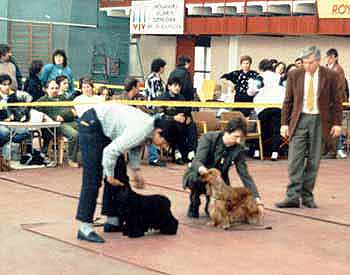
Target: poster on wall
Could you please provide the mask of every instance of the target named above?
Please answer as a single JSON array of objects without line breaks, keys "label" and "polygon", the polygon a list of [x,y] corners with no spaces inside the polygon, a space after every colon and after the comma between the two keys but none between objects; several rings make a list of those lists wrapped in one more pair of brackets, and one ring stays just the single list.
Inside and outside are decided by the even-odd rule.
[{"label": "poster on wall", "polygon": [[132,1],[130,20],[130,34],[184,34],[184,0],[147,0],[145,1]]},{"label": "poster on wall", "polygon": [[350,18],[350,0],[318,0],[318,10],[319,18],[324,18],[322,19],[330,18],[328,19],[335,18]]}]

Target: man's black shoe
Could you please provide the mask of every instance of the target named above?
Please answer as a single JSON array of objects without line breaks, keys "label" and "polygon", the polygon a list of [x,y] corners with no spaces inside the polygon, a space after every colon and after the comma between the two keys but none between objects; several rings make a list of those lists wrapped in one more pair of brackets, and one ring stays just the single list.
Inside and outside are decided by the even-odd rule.
[{"label": "man's black shoe", "polygon": [[164,167],[166,166],[166,162],[162,160],[159,159],[154,161],[149,162],[149,165],[159,167]]},{"label": "man's black shoe", "polygon": [[286,199],[281,202],[275,203],[275,206],[278,208],[300,208],[300,203],[298,199],[294,200],[296,199],[292,200],[287,198],[288,199]]},{"label": "man's black shoe", "polygon": [[328,153],[324,155],[323,154],[322,159],[336,159],[336,154],[334,153]]},{"label": "man's black shoe", "polygon": [[77,235],[77,239],[80,240],[84,240],[89,242],[98,243],[103,243],[106,241],[96,233],[93,231],[86,235],[82,232],[79,230]]},{"label": "man's black shoe", "polygon": [[121,227],[119,226],[114,225],[107,223],[105,223],[103,227],[104,232],[107,233],[117,232],[121,232]]},{"label": "man's black shoe", "polygon": [[318,208],[318,207],[314,201],[312,200],[308,200],[310,201],[304,201],[303,200],[302,205],[308,208]]}]

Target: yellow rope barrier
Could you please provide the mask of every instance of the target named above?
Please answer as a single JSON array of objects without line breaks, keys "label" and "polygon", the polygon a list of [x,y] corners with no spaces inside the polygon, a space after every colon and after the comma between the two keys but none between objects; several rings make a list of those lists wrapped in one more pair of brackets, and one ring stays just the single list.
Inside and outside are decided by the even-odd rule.
[{"label": "yellow rope barrier", "polygon": [[[113,104],[117,103],[122,104],[140,106],[151,106],[178,107],[185,107],[208,108],[281,108],[283,104],[265,103],[235,103],[213,102],[182,101],[155,101],[133,100],[110,100],[112,101],[98,102],[75,102],[71,101],[49,102],[34,102],[26,103],[22,102],[16,103],[0,103],[0,108],[5,107],[66,107],[80,105],[86,105],[109,104]],[[349,103],[343,103],[343,106],[349,106]]]},{"label": "yellow rope barrier", "polygon": [[33,102],[27,103],[23,102],[15,103],[0,103],[0,107],[59,107],[66,107],[80,105],[110,104],[114,104],[116,103],[129,105],[142,106],[154,106],[177,107],[191,107],[204,108],[202,107],[211,108],[251,108],[258,107],[273,108],[271,107],[281,108],[281,104],[269,104],[263,103],[259,104],[251,103],[234,103],[212,102],[172,101],[154,101],[132,100],[110,100],[112,101],[100,102],[75,102],[71,101],[49,102]]}]

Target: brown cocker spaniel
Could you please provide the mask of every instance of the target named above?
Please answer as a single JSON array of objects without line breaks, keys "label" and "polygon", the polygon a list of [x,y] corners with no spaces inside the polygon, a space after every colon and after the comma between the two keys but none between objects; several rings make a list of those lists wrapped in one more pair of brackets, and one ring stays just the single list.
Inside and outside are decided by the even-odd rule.
[{"label": "brown cocker spaniel", "polygon": [[244,187],[232,187],[225,184],[218,169],[213,168],[208,170],[207,174],[201,176],[202,181],[206,184],[207,193],[210,197],[209,209],[209,213],[211,220],[211,225],[225,229],[230,228],[233,224],[238,223],[261,224],[261,218],[256,201],[250,190]]}]

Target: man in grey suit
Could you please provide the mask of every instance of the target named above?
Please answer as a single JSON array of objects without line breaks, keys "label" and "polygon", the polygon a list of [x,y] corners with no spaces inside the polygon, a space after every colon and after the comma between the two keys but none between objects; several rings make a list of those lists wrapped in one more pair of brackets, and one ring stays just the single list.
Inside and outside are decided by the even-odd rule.
[{"label": "man in grey suit", "polygon": [[289,73],[286,94],[283,105],[282,112],[281,135],[284,137],[289,137],[289,147],[288,166],[290,182],[287,188],[286,199],[276,204],[277,208],[287,208],[300,207],[300,198],[304,207],[312,208],[318,208],[314,200],[313,192],[321,158],[322,142],[327,142],[329,139],[338,137],[341,133],[342,113],[342,92],[339,86],[338,74],[324,67],[320,66],[320,50],[315,46],[310,46],[303,50],[302,57],[304,66],[300,69],[295,70]]}]

